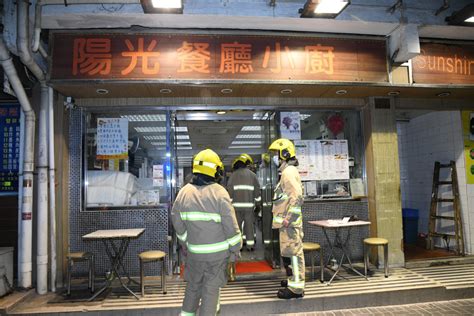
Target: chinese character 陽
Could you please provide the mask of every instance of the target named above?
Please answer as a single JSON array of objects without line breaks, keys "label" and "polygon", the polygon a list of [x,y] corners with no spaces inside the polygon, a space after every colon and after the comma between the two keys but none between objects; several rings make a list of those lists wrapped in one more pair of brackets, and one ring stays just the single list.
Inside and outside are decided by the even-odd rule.
[{"label": "chinese character \u967d", "polygon": [[94,75],[98,73],[105,75],[110,73],[112,59],[110,39],[102,38],[79,38],[74,40],[73,63],[73,75],[77,75],[79,71],[82,74],[86,73],[89,75]]}]

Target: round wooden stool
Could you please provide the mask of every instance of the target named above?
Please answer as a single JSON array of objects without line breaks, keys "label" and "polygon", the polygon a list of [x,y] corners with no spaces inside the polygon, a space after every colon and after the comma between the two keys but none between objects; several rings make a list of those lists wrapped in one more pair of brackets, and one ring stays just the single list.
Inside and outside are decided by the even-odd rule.
[{"label": "round wooden stool", "polygon": [[324,263],[323,252],[321,247],[320,244],[312,242],[303,242],[303,249],[304,253],[308,253],[310,255],[311,261],[311,277],[313,281],[315,277],[314,274],[314,252],[319,251],[320,259],[320,269],[321,267],[320,274],[320,281],[324,283]]},{"label": "round wooden stool", "polygon": [[141,293],[144,298],[145,294],[145,281],[144,268],[144,264],[149,262],[160,261],[162,262],[161,281],[162,290],[163,294],[167,294],[166,287],[166,278],[165,267],[166,269],[165,261],[166,253],[162,251],[156,250],[146,251],[139,254],[140,268],[140,275]]},{"label": "round wooden stool", "polygon": [[385,277],[388,277],[388,240],[384,238],[372,237],[373,238],[368,238],[364,239],[363,243],[364,259],[364,269],[365,275],[367,278],[367,273],[369,261],[368,247],[371,246],[383,246],[384,252],[384,271]]}]

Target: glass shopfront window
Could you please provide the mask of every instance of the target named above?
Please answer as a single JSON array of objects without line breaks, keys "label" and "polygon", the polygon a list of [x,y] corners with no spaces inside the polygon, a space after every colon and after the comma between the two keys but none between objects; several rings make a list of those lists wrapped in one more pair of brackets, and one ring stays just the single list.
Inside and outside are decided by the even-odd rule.
[{"label": "glass shopfront window", "polygon": [[279,112],[279,128],[281,137],[289,138],[293,140],[295,144],[297,157],[299,161],[299,169],[304,187],[305,198],[359,198],[365,195],[364,146],[360,115],[359,111],[304,111],[295,112]]},{"label": "glass shopfront window", "polygon": [[165,207],[170,200],[172,185],[172,165],[172,137],[169,113],[165,111],[96,111],[86,112],[86,128],[84,148],[84,165],[83,184],[85,210],[128,208],[150,208]]}]

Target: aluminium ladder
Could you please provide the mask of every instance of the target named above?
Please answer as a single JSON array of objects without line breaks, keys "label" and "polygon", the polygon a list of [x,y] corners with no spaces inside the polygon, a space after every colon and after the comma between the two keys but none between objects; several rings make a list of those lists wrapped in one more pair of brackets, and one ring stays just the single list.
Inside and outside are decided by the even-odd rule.
[{"label": "aluminium ladder", "polygon": [[[439,237],[443,238],[445,240],[447,249],[449,252],[449,243],[451,238],[455,238],[456,250],[455,249],[456,255],[464,255],[464,240],[463,233],[460,210],[459,192],[455,162],[451,160],[449,164],[442,164],[436,160],[434,167],[433,181],[431,203],[429,223],[429,232],[428,237],[431,250],[434,250],[434,238]],[[438,195],[438,190],[440,185],[451,185],[452,197],[448,198],[440,198]],[[452,205],[452,216],[440,215],[438,207],[439,203],[447,203]],[[440,220],[444,223],[451,221],[453,222],[454,232],[438,231],[440,224]],[[449,167],[451,174],[451,181],[440,181],[440,169]],[[443,211],[444,215],[447,211]]]}]

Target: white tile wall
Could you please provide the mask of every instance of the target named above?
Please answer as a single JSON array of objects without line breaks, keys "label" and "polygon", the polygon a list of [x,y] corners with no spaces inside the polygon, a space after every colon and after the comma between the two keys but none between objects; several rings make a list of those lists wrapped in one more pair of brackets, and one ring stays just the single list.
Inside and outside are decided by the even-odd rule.
[{"label": "white tile wall", "polygon": [[460,111],[438,111],[423,115],[406,122],[397,122],[399,151],[402,204],[402,208],[414,208],[419,210],[418,232],[428,233],[430,203],[431,199],[434,162],[448,163],[451,159],[455,161],[457,170],[460,193],[466,252],[472,255],[474,247],[474,236],[470,233],[474,231],[474,185],[467,185],[466,183],[461,116]]}]

